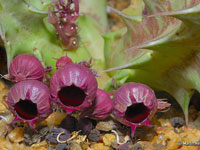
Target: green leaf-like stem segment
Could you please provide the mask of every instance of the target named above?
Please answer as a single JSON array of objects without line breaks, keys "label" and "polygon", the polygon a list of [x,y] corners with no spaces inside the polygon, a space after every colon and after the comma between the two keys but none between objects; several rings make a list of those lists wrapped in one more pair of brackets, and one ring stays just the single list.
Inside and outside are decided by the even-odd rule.
[{"label": "green leaf-like stem segment", "polygon": [[[194,90],[200,91],[200,43],[199,45],[200,37],[200,0],[166,0],[162,1],[158,0],[144,0],[145,6],[145,12],[148,14],[141,14],[143,17],[142,21],[138,23],[133,19],[127,15],[122,15],[118,13],[123,19],[127,27],[127,31],[121,39],[116,38],[120,35],[119,31],[115,33],[110,33],[104,36],[105,41],[106,61],[107,67],[106,71],[109,71],[110,76],[114,78],[117,83],[124,84],[121,82],[128,82],[133,81],[147,84],[157,90],[161,90],[166,91],[176,98],[183,110],[186,118],[186,123],[188,123],[188,108],[189,102]],[[107,91],[111,89],[112,83],[109,81],[106,86]]]}]

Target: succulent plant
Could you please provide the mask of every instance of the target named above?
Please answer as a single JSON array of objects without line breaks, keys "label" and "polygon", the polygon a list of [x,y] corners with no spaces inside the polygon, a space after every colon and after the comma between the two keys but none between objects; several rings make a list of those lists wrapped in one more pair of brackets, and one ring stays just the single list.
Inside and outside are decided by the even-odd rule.
[{"label": "succulent plant", "polygon": [[[55,13],[55,8],[52,4],[52,0],[24,0],[8,1],[0,0],[0,35],[3,42],[0,42],[0,45],[4,46],[6,50],[7,54],[7,61],[9,67],[13,58],[18,55],[23,53],[30,54],[35,56],[41,61],[43,65],[48,66],[52,66],[52,70],[51,75],[56,71],[56,60],[63,56],[67,56],[71,58],[73,62],[87,61],[91,58],[93,58],[93,67],[98,70],[102,78],[100,79],[105,81],[110,77],[105,73],[101,73],[100,71],[104,70],[105,65],[104,50],[104,41],[101,35],[108,29],[108,24],[106,12],[106,0],[96,1],[98,0],[79,0],[79,13],[80,15],[75,17],[70,23],[77,24],[78,26],[77,35],[80,39],[78,47],[73,50],[68,49],[68,51],[64,50],[66,49],[63,45],[59,38],[58,32],[50,22],[49,24],[49,12]],[[68,27],[66,27],[66,32],[70,32],[72,34]],[[103,83],[99,82],[99,86],[103,87]],[[58,0],[53,2],[60,2],[63,0]],[[67,3],[67,0],[62,1]],[[77,0],[73,1],[77,3]],[[64,10],[67,12],[69,10]]]},{"label": "succulent plant", "polygon": [[[121,16],[125,23],[126,27],[114,32],[109,32],[106,8],[106,0],[79,0],[79,16],[66,24],[62,23],[65,27],[63,31],[58,31],[57,24],[59,20],[52,20],[55,14],[58,5],[61,5],[62,0],[57,1],[45,0],[20,0],[10,1],[0,0],[0,35],[3,42],[0,42],[6,49],[9,66],[13,58],[22,53],[26,53],[36,56],[44,65],[53,67],[52,75],[56,70],[56,62],[55,58],[59,58],[62,56],[67,56],[71,58],[73,62],[88,61],[91,57],[93,61],[93,69],[97,70],[100,76],[98,79],[99,88],[103,88],[107,91],[112,90],[113,79],[120,86],[130,81],[143,83],[148,85],[156,90],[162,90],[167,92],[176,98],[185,113],[186,123],[188,122],[188,109],[189,101],[195,89],[200,92],[199,53],[200,28],[199,26],[200,0],[150,0],[145,0],[131,1],[132,3],[129,7],[121,12],[111,7],[107,8],[108,12],[113,12]],[[64,35],[60,35],[69,31],[65,36],[73,35],[71,37],[78,39],[79,43],[78,47],[72,49],[70,48],[66,51],[64,45],[68,45],[71,41],[64,41]],[[63,9],[68,8],[66,4],[59,10],[59,14],[70,14],[67,9],[63,13]],[[75,29],[78,24],[78,30],[69,30],[71,26]],[[76,8],[74,12],[78,12]],[[105,68],[106,72],[102,72]]]}]

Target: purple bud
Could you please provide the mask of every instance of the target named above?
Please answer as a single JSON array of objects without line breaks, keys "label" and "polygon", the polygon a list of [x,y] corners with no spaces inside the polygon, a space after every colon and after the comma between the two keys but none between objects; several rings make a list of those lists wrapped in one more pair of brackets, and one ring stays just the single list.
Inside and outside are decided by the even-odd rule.
[{"label": "purple bud", "polygon": [[126,84],[117,90],[114,95],[113,102],[113,113],[117,120],[126,125],[131,127],[132,131],[132,135],[133,137],[136,127],[143,125],[145,125],[151,127],[149,120],[155,113],[157,109],[158,105],[158,102],[155,95],[153,90],[147,86],[143,84],[131,82]]},{"label": "purple bud", "polygon": [[12,61],[9,67],[9,72],[8,79],[9,79],[15,82],[20,82],[20,81],[32,79],[33,80],[42,80],[43,77],[45,72],[43,67],[41,63],[35,56],[31,56],[26,54],[23,54],[16,56]]},{"label": "purple bud", "polygon": [[89,61],[81,61],[78,63],[88,68],[91,68],[92,66],[92,59],[91,57]]},{"label": "purple bud", "polygon": [[70,36],[76,35],[77,34],[78,26],[74,23],[68,22],[64,24],[64,31],[65,35]]},{"label": "purple bud", "polygon": [[66,19],[66,21],[70,21],[71,22],[76,20],[79,15],[79,0],[53,0],[52,3],[52,4],[54,8],[54,12],[56,16],[57,16],[59,20],[60,18],[59,22],[60,21],[66,22],[64,20],[65,17]]},{"label": "purple bud", "polygon": [[50,95],[48,87],[41,82],[36,80],[25,80],[27,81],[23,81],[16,84],[11,88],[9,93],[6,102],[12,113],[14,114],[15,118],[13,122],[14,123],[17,121],[22,121],[28,123],[32,129],[34,124],[42,121],[50,115],[51,111],[50,99]]},{"label": "purple bud", "polygon": [[63,56],[59,58],[56,63],[56,69],[58,69],[63,68],[66,64],[73,63],[71,59],[67,56]]},{"label": "purple bud", "polygon": [[79,0],[53,0],[52,4],[53,8],[53,10],[49,9],[48,19],[50,24],[51,23],[54,26],[61,40],[63,45],[67,47],[67,49],[73,49],[78,47],[78,34],[77,36],[78,27],[75,23],[75,21],[79,15]]},{"label": "purple bud", "polygon": [[94,101],[93,100],[93,105],[90,107],[86,109],[84,109],[81,115],[82,116],[86,116],[92,119],[97,120],[102,120],[109,116],[112,111],[112,102],[108,93],[103,90],[99,89],[98,89],[96,93],[96,97]]},{"label": "purple bud", "polygon": [[[68,43],[66,43],[68,48],[70,49],[74,49],[78,47],[79,45],[79,39],[78,41],[79,37],[77,36],[70,36],[68,39]],[[63,43],[65,46],[64,40]]]},{"label": "purple bud", "polygon": [[90,69],[87,68],[79,64],[68,64],[64,66],[64,68],[57,70],[52,77],[50,83],[50,89],[52,97],[53,100],[66,110],[69,115],[72,111],[83,109],[92,105],[92,101],[95,99],[97,87],[97,83],[96,79]]}]

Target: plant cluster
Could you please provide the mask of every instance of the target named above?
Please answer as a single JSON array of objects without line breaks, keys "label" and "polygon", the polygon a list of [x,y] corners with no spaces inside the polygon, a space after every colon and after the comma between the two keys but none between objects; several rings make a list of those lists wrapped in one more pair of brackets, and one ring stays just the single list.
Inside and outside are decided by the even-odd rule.
[{"label": "plant cluster", "polygon": [[128,126],[131,126],[132,131],[132,135],[134,135],[135,127],[143,125],[151,126],[149,122],[150,117],[152,117],[158,108],[163,110],[164,106],[160,107],[164,102],[157,100],[152,89],[145,85],[131,82],[126,84],[114,92],[113,100],[111,100],[110,96],[106,91],[99,89],[97,83],[95,75],[87,62],[81,62],[78,64],[72,62],[71,59],[66,56],[58,59],[56,64],[58,69],[53,75],[50,80],[50,89],[40,80],[43,79],[45,74],[45,70],[38,59],[36,57],[25,54],[22,54],[15,57],[11,63],[9,69],[9,79],[17,83],[10,89],[6,102],[15,117],[13,123],[20,121],[27,122],[32,129],[34,124],[42,121],[48,117],[52,111],[52,103],[55,102],[69,114],[70,116],[73,111],[81,111],[80,118],[88,117],[95,120],[102,120],[109,116],[113,111],[113,116],[122,123]]},{"label": "plant cluster", "polygon": [[[0,33],[1,39],[0,44],[5,47],[7,54],[9,70],[9,74],[4,77],[18,83],[11,90],[7,102],[14,114],[31,124],[35,124],[29,120],[40,114],[36,99],[37,95],[35,91],[45,91],[46,98],[42,97],[41,104],[46,103],[51,106],[52,102],[56,103],[66,110],[69,115],[74,111],[81,111],[81,117],[89,117],[93,119],[102,119],[112,111],[112,116],[124,124],[131,127],[133,135],[136,127],[142,125],[146,125],[150,126],[149,120],[155,112],[169,106],[166,102],[156,99],[154,92],[150,87],[159,90],[168,92],[177,100],[184,112],[187,124],[188,122],[188,110],[189,102],[194,90],[200,91],[199,60],[200,20],[199,22],[200,0],[187,0],[179,1],[167,0],[163,1],[157,0],[144,0],[132,1],[129,7],[122,11],[106,6],[106,0],[37,0],[33,1],[29,0],[22,0],[10,1],[0,0]],[[120,16],[125,23],[125,27],[115,32],[109,32],[109,26],[107,18],[107,13],[114,13]],[[52,67],[50,84],[49,88],[41,82],[47,75],[51,68],[43,65],[44,64]],[[31,114],[22,112],[23,106],[29,104],[38,110]],[[93,60],[92,66],[95,70],[91,69],[90,57]],[[46,90],[38,90],[42,87],[47,87]],[[16,60],[22,55],[26,58]],[[42,112],[49,107],[42,107]],[[14,97],[18,93],[23,93],[15,98]],[[25,104],[19,102],[27,100]],[[32,56],[36,56],[39,60],[37,60]],[[12,110],[18,110],[17,114]],[[38,121],[44,117],[38,117]],[[27,62],[32,59],[31,63]],[[23,90],[18,92],[15,90]]]},{"label": "plant cluster", "polygon": [[32,128],[34,123],[39,122],[45,119],[52,111],[52,102],[56,102],[70,115],[72,111],[79,110],[83,110],[81,117],[88,116],[94,119],[104,119],[110,114],[112,109],[112,105],[111,100],[107,92],[97,88],[97,82],[95,76],[90,68],[85,67],[83,61],[79,64],[74,63],[66,56],[61,58],[57,60],[58,69],[50,79],[50,89],[42,82],[45,75],[45,70],[38,59],[34,56],[31,56],[26,54],[22,54],[15,57],[11,63],[9,69],[9,74],[5,76],[10,80],[17,83],[11,88],[9,93],[6,102],[11,110],[15,116],[14,122],[20,120],[28,123]]}]

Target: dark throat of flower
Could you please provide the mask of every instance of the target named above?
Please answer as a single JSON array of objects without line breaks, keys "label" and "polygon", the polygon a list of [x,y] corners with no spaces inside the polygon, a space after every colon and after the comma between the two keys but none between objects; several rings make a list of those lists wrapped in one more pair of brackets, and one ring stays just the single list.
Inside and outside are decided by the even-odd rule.
[{"label": "dark throat of flower", "polygon": [[20,101],[16,103],[14,107],[15,107],[15,110],[18,115],[22,118],[26,120],[31,120],[35,118],[38,114],[38,112],[37,105],[29,100],[20,100]]},{"label": "dark throat of flower", "polygon": [[133,123],[139,123],[146,119],[149,115],[150,113],[150,109],[146,107],[143,103],[138,103],[136,104],[132,104],[131,106],[127,107],[127,109],[125,113],[125,119]]},{"label": "dark throat of flower", "polygon": [[86,95],[84,91],[78,87],[77,87],[73,85],[72,86],[68,86],[64,87],[58,92],[58,96],[60,100],[64,105],[69,106],[74,106],[72,107],[80,106],[84,101],[86,97]]}]

